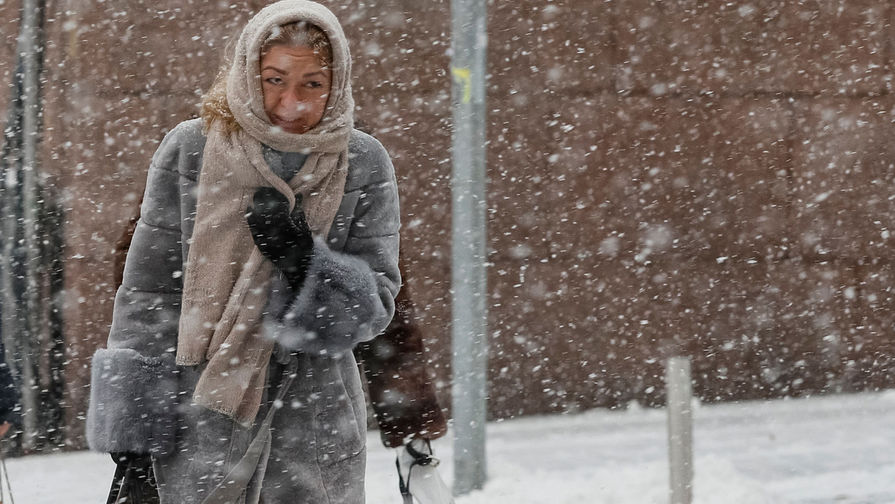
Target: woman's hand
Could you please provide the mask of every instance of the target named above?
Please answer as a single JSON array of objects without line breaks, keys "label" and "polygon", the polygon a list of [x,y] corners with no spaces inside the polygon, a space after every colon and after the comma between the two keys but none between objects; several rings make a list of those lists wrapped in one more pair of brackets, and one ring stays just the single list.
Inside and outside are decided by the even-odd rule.
[{"label": "woman's hand", "polygon": [[5,422],[2,424],[0,424],[0,438],[4,437],[7,433],[11,427],[11,425],[9,422]]},{"label": "woman's hand", "polygon": [[313,252],[313,238],[301,207],[301,196],[296,194],[296,208],[294,220],[290,215],[287,198],[273,187],[261,187],[254,194],[253,207],[246,210],[246,218],[254,241],[259,250],[281,270],[294,291],[298,292],[304,282]]}]

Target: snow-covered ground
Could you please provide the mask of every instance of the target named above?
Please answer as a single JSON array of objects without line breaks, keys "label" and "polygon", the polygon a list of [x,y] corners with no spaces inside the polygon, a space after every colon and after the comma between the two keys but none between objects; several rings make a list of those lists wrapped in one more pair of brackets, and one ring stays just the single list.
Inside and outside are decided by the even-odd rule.
[{"label": "snow-covered ground", "polygon": [[[695,409],[695,502],[701,504],[827,503],[850,504],[895,504],[895,392],[704,406]],[[570,503],[643,504],[667,502],[668,474],[664,411],[636,409],[614,412],[598,410],[572,415],[530,417],[488,425],[489,482],[484,490],[457,499],[457,504],[557,504]],[[80,452],[15,459],[7,462],[17,503],[103,502],[114,467],[107,455]],[[393,453],[382,447],[375,432],[369,436],[368,480],[368,502],[372,504],[399,504]],[[441,440],[435,443],[436,454],[443,458],[443,476],[452,479],[451,441]]]}]

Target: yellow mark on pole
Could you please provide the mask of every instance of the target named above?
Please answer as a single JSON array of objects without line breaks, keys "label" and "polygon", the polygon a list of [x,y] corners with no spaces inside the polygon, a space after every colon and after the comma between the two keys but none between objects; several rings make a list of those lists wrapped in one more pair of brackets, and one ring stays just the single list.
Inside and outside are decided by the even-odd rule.
[{"label": "yellow mark on pole", "polygon": [[462,68],[452,67],[452,72],[453,78],[461,84],[463,88],[462,98],[461,99],[462,103],[467,104],[471,102],[472,87],[471,78],[471,70],[468,68]]}]

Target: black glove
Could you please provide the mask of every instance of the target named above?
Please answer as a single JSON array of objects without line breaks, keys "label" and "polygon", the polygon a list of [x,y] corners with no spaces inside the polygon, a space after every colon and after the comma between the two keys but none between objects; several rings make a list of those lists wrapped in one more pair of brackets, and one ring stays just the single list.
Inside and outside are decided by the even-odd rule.
[{"label": "black glove", "polygon": [[246,218],[254,241],[259,250],[281,270],[294,291],[298,292],[303,284],[313,253],[313,238],[304,214],[301,210],[301,196],[296,194],[296,210],[294,220],[290,215],[287,197],[272,187],[261,187],[254,194],[252,208],[247,209]]}]

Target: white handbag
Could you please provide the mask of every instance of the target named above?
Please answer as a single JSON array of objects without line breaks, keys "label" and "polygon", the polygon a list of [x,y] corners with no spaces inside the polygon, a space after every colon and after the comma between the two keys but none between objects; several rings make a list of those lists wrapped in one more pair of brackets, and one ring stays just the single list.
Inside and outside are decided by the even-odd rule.
[{"label": "white handbag", "polygon": [[450,490],[444,482],[437,470],[440,461],[432,455],[431,445],[427,439],[415,439],[399,449],[396,464],[399,475],[399,487],[405,504],[414,504],[414,499],[419,504],[454,504],[454,499]]}]

